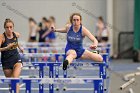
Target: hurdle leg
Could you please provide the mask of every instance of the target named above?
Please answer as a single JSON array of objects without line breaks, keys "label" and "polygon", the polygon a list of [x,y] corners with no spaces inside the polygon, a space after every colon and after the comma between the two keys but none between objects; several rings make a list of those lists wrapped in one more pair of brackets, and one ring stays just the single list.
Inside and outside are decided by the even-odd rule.
[{"label": "hurdle leg", "polygon": [[[44,72],[43,67],[45,66],[41,65],[39,67],[39,78],[43,78],[44,76]],[[43,84],[39,84],[39,93],[44,93],[44,89],[43,91],[44,88],[44,85]]]},{"label": "hurdle leg", "polygon": [[[55,78],[59,78],[59,66],[55,66]],[[57,83],[56,91],[59,91],[59,87]]]},{"label": "hurdle leg", "polygon": [[[53,72],[54,65],[52,64],[50,65],[49,66],[49,78],[53,78],[54,76],[54,70]],[[54,85],[53,84],[49,84],[49,93],[54,93]]]},{"label": "hurdle leg", "polygon": [[[100,64],[99,67],[99,74],[100,78],[103,78],[103,85],[105,85],[106,75],[106,65],[104,64]],[[106,85],[104,88],[106,88],[103,90],[107,90],[107,89]]]},{"label": "hurdle leg", "polygon": [[[63,70],[63,77],[66,78],[67,78],[67,69],[65,70]],[[64,83],[63,91],[66,91],[66,85]]]},{"label": "hurdle leg", "polygon": [[63,77],[66,78],[67,78],[67,70],[63,70]]},{"label": "hurdle leg", "polygon": [[55,66],[55,78],[59,78],[59,66]]},{"label": "hurdle leg", "polygon": [[103,58],[105,63],[103,64],[98,65],[100,66],[100,78],[103,78],[104,82],[103,81],[104,87],[104,91],[108,91],[109,87],[109,73],[107,73],[107,68],[109,68],[109,55],[107,54],[108,55],[103,55]]},{"label": "hurdle leg", "polygon": [[19,80],[11,80],[11,91],[9,92],[14,93],[16,93],[16,84],[19,83]]},{"label": "hurdle leg", "polygon": [[31,93],[31,80],[23,80],[24,84],[25,82],[26,88],[25,93]]},{"label": "hurdle leg", "polygon": [[94,87],[94,92],[92,93],[104,93],[103,80],[95,80],[93,81]]}]

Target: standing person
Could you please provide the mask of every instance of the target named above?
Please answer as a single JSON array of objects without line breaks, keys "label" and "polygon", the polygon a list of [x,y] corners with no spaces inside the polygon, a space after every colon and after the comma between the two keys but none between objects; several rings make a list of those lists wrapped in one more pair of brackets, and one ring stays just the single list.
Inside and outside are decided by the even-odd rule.
[{"label": "standing person", "polygon": [[108,42],[109,34],[109,32],[106,26],[105,25],[103,18],[100,16],[99,18],[98,16],[98,21],[96,25],[96,37],[99,42],[103,43]]},{"label": "standing person", "polygon": [[[12,20],[10,19],[6,19],[4,23],[5,32],[2,34],[0,34],[0,45],[1,59],[3,71],[6,77],[8,78],[12,77],[13,78],[19,78],[21,71],[22,67],[22,63],[19,52],[18,53],[17,46],[23,53],[23,50],[19,47],[18,43],[18,39],[20,35],[19,33],[13,31],[14,29],[14,24]],[[19,93],[19,84],[17,84],[16,89],[17,92],[15,93]]]},{"label": "standing person", "polygon": [[45,17],[43,17],[42,20],[42,31],[39,31],[40,35],[39,34],[39,39],[43,41],[45,44],[45,42],[49,42],[48,37],[48,36],[43,34],[48,33],[50,25],[50,21]]},{"label": "standing person", "polygon": [[38,27],[36,22],[33,18],[29,18],[29,38],[28,42],[36,42],[37,29]]},{"label": "standing person", "polygon": [[41,21],[38,26],[38,30],[37,30],[39,34],[39,38],[38,42],[45,42],[45,38],[42,38],[43,33],[44,35],[45,30],[43,30]]},{"label": "standing person", "polygon": [[67,65],[68,65],[75,59],[81,58],[83,59],[87,59],[95,61],[102,62],[103,60],[102,56],[98,54],[90,52],[90,51],[84,49],[83,46],[83,40],[86,35],[93,43],[94,44],[91,44],[90,48],[92,49],[96,49],[98,44],[98,41],[96,39],[90,32],[87,28],[82,25],[82,16],[78,13],[74,13],[70,16],[70,20],[71,24],[66,26],[65,28],[57,29],[56,29],[53,27],[52,27],[55,32],[58,32],[67,33],[67,44],[65,48],[66,58],[63,63],[63,70],[66,70],[67,69]]},{"label": "standing person", "polygon": [[[55,42],[56,36],[54,32],[52,31],[51,31],[48,36],[49,38],[49,42],[51,43]],[[50,26],[55,26],[56,28],[55,17],[54,16],[50,16],[49,18],[50,22]]]},{"label": "standing person", "polygon": [[41,22],[38,24],[38,28],[37,31],[39,34],[39,38],[38,42],[41,43],[45,43],[45,37],[42,37],[42,36],[48,29],[48,27],[46,27],[47,18],[45,17],[43,17]]},{"label": "standing person", "polygon": [[[42,36],[42,38],[47,37],[49,43],[53,43],[55,41],[56,37],[55,33],[52,31],[48,29],[49,30],[45,32]],[[50,28],[50,26],[56,27],[55,26],[55,18],[52,16],[50,16],[48,20],[48,28]]]}]

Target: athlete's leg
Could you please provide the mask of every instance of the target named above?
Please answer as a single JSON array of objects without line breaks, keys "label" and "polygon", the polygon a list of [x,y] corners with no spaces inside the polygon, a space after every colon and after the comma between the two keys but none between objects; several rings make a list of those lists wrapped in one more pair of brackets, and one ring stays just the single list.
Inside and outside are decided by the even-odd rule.
[{"label": "athlete's leg", "polygon": [[11,77],[12,75],[12,69],[3,69],[5,77],[6,76],[7,77]]},{"label": "athlete's leg", "polygon": [[71,49],[67,51],[69,52],[66,53],[67,58],[66,56],[66,60],[68,60],[69,64],[73,62],[72,61],[77,57],[76,51]]},{"label": "athlete's leg", "polygon": [[[12,69],[3,69],[5,77],[9,78],[12,77],[12,71],[13,73]],[[11,89],[11,84],[9,84],[9,91],[11,91],[11,90],[10,87]]]},{"label": "athlete's leg", "polygon": [[92,60],[98,62],[103,62],[103,59],[101,55],[99,54],[94,53],[87,50],[85,50],[85,51],[81,57],[83,59],[87,59]]},{"label": "athlete's leg", "polygon": [[[22,67],[22,63],[16,63],[14,66],[12,76],[14,78],[19,78],[21,71]],[[16,93],[19,93],[20,88],[19,90],[19,84],[17,84],[16,87]]]},{"label": "athlete's leg", "polygon": [[21,71],[22,67],[22,63],[16,63],[14,66],[13,70],[12,77],[17,78],[19,78]]},{"label": "athlete's leg", "polygon": [[66,60],[64,60],[63,65],[63,70],[66,70],[67,69],[67,65],[71,63],[72,63],[72,62],[77,56],[76,51],[71,49],[67,51],[66,56]]}]

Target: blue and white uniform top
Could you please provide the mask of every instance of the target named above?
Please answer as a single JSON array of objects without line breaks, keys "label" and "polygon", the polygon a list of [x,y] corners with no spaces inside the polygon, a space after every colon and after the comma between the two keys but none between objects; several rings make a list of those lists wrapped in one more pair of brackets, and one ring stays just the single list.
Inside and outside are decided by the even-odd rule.
[{"label": "blue and white uniform top", "polygon": [[72,24],[67,34],[67,44],[65,49],[65,53],[67,53],[68,50],[71,49],[75,50],[77,54],[77,55],[76,59],[81,57],[85,50],[83,47],[83,40],[84,36],[82,34],[82,26],[81,24],[80,28],[78,32],[74,32],[73,27],[73,26]]}]

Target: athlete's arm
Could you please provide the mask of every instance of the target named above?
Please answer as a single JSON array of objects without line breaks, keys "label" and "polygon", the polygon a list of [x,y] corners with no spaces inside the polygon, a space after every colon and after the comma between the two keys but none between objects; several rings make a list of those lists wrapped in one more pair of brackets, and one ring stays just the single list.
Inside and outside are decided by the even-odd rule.
[{"label": "athlete's arm", "polygon": [[[18,44],[17,46],[23,54],[24,51],[23,48]],[[21,37],[20,36],[20,33],[16,32],[13,33],[15,33],[17,38]]]},{"label": "athlete's arm", "polygon": [[55,29],[54,27],[50,27],[52,28],[54,32],[67,33],[70,27],[70,25],[66,25],[66,27],[58,29]]},{"label": "athlete's arm", "polygon": [[52,30],[47,30],[42,36],[41,38],[45,38],[45,36],[47,36],[51,31]]},{"label": "athlete's arm", "polygon": [[24,53],[24,49],[18,44],[18,48],[20,49],[21,53]]},{"label": "athlete's arm", "polygon": [[8,46],[1,48],[1,46],[3,42],[4,39],[2,38],[4,38],[2,34],[0,34],[0,53],[2,51],[6,51],[10,49],[10,48],[14,46],[14,43],[12,43],[8,44]]},{"label": "athlete's arm", "polygon": [[97,39],[93,36],[89,30],[84,27],[82,27],[82,31],[83,35],[88,37],[93,43],[90,47],[90,48],[95,49],[97,48],[98,43]]},{"label": "athlete's arm", "polygon": [[17,38],[21,37],[20,36],[20,33],[16,32],[13,33],[15,33]]},{"label": "athlete's arm", "polygon": [[3,36],[4,35],[0,34],[0,52],[3,51],[9,50],[8,49],[8,47],[5,47],[1,48],[1,47],[3,40]]}]

